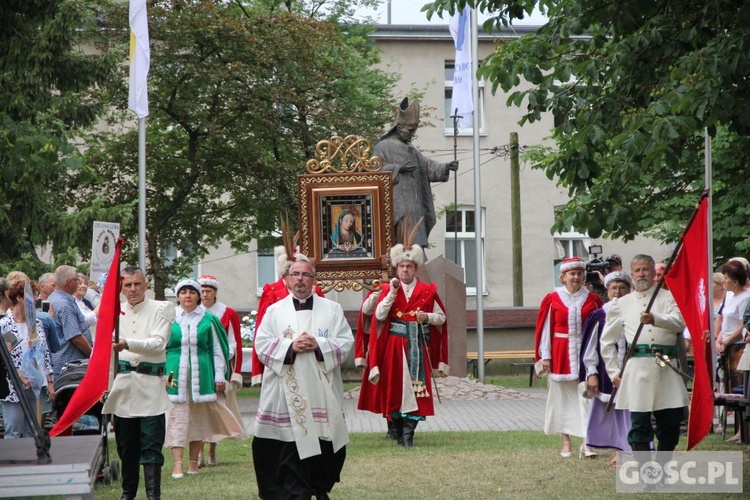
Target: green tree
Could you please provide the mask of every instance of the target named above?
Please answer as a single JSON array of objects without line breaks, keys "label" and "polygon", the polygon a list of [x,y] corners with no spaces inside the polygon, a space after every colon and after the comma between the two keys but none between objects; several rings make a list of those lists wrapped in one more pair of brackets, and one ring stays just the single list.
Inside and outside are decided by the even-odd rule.
[{"label": "green tree", "polygon": [[[344,23],[351,2],[330,2],[325,13],[311,8],[324,2],[294,2],[291,13],[281,2],[219,2],[185,1],[149,3],[151,62],[149,81],[150,115],[147,122],[147,259],[157,295],[224,238],[237,250],[246,250],[253,239],[268,237],[279,226],[279,216],[296,214],[296,175],[304,172],[305,161],[313,156],[316,142],[336,134],[376,138],[391,114],[389,104],[394,78],[372,67],[379,61],[363,26]],[[88,158],[103,180],[96,190],[117,206],[137,199],[137,134],[122,108],[126,103],[126,89],[121,82],[113,87],[112,131],[89,137]],[[124,12],[121,7],[110,14],[110,24],[122,27]],[[127,239],[136,241],[135,206],[131,224],[123,229]],[[165,258],[167,246],[179,251],[180,259]],[[130,245],[126,258],[134,262],[137,245]],[[121,134],[122,124],[131,129]]]},{"label": "green tree", "polygon": [[479,70],[479,76],[490,80],[494,92],[498,87],[511,92],[507,103],[527,109],[520,123],[537,121],[545,113],[554,113],[556,123],[551,133],[557,146],[536,151],[532,156],[535,165],[568,189],[571,197],[556,228],[573,226],[588,229],[590,235],[629,239],[642,232],[667,241],[675,241],[703,187],[703,133],[706,128],[714,139],[714,246],[717,259],[750,250],[750,237],[745,229],[748,212],[744,198],[750,185],[746,171],[750,153],[750,82],[747,77],[750,72],[750,3],[740,0],[696,0],[689,2],[623,0],[615,3],[607,0],[437,0],[424,7],[430,17],[468,4],[492,16],[483,26],[487,29],[501,28],[531,13],[536,6],[548,16],[548,22],[537,31],[509,43],[500,44]]},{"label": "green tree", "polygon": [[33,277],[48,269],[36,253],[39,247],[49,247],[56,262],[75,262],[78,257],[76,248],[86,248],[84,232],[90,241],[91,225],[84,223],[85,215],[69,212],[72,203],[67,174],[76,169],[85,184],[93,180],[90,170],[86,168],[75,145],[75,138],[94,123],[105,109],[97,97],[95,87],[107,79],[117,61],[112,54],[84,52],[82,46],[97,47],[100,41],[97,18],[106,2],[99,1],[47,0],[7,0],[0,3],[0,218],[0,273],[4,274],[13,269],[23,270]]}]

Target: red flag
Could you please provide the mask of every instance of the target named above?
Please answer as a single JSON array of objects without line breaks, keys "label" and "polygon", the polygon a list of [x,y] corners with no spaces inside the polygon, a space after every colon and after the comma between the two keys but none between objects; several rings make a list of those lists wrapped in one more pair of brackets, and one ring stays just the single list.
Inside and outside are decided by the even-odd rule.
[{"label": "red flag", "polygon": [[100,400],[108,389],[109,373],[112,351],[112,335],[119,320],[120,310],[120,256],[123,239],[119,239],[116,244],[114,256],[107,277],[100,303],[100,313],[96,327],[96,340],[86,373],[78,387],[73,394],[63,414],[51,430],[50,435],[55,436],[64,431]]},{"label": "red flag", "polygon": [[688,437],[687,450],[692,449],[707,435],[712,425],[713,413],[713,396],[707,359],[707,349],[709,355],[711,350],[707,342],[711,340],[708,308],[712,306],[709,293],[713,280],[708,274],[707,198],[703,197],[693,222],[685,234],[682,247],[665,280],[682,314],[692,339],[694,355],[694,377],[687,433]]}]

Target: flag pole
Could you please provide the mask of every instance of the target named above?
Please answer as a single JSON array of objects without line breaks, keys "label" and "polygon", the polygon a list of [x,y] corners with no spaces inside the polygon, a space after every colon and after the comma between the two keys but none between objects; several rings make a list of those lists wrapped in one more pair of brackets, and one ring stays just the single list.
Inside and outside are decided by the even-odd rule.
[{"label": "flag pole", "polygon": [[[701,194],[700,198],[671,255],[669,259],[663,274],[658,281],[644,312],[649,314],[659,292],[663,286],[665,278],[669,272],[679,252],[683,245],[684,239],[697,215],[699,211],[702,199],[708,196],[708,192],[704,190]],[[639,323],[638,327],[624,358],[617,377],[621,380],[628,360],[634,355],[638,341],[644,327],[644,323]],[[605,410],[610,412],[619,388],[614,386],[609,400],[607,403]]]},{"label": "flag pole", "polygon": [[[707,195],[707,253],[708,277],[712,277],[713,273],[713,235],[712,212],[712,140],[707,126],[704,129],[704,155],[705,161],[704,184]],[[712,307],[708,308],[709,321],[708,324],[710,330],[706,340],[709,347],[706,351],[707,365],[711,386],[713,388],[716,358],[715,345],[713,339],[714,311]]]},{"label": "flag pole", "polygon": [[146,273],[146,243],[145,245],[146,233],[146,117],[139,117],[138,124],[139,125],[138,132],[138,190],[139,194],[138,213],[138,245],[139,267]]},{"label": "flag pole", "polygon": [[480,382],[484,383],[485,375],[484,348],[483,301],[483,262],[481,200],[481,180],[479,158],[479,129],[480,125],[479,118],[479,91],[476,76],[478,69],[478,39],[477,18],[476,9],[469,9],[470,15],[471,50],[472,55],[471,64],[472,93],[475,112],[473,114],[473,138],[472,142],[473,148],[474,188],[474,196],[475,200],[474,207],[477,281],[476,286],[477,327],[478,377]]}]

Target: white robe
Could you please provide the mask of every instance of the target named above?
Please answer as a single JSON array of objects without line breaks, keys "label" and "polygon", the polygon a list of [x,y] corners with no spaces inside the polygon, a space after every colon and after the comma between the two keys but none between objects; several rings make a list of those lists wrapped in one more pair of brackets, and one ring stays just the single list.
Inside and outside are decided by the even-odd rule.
[{"label": "white robe", "polygon": [[[313,298],[313,311],[295,311],[291,294],[284,299],[270,306],[256,335],[254,345],[260,360],[265,366],[259,406],[256,416],[254,433],[256,437],[296,443],[300,458],[304,459],[321,453],[318,439],[332,441],[334,453],[347,444],[349,439],[344,418],[343,401],[343,385],[340,368],[353,349],[353,335],[339,304],[317,296]],[[285,357],[294,339],[304,332],[316,337],[323,361],[319,363],[314,353],[297,354],[293,365],[284,364]]]}]

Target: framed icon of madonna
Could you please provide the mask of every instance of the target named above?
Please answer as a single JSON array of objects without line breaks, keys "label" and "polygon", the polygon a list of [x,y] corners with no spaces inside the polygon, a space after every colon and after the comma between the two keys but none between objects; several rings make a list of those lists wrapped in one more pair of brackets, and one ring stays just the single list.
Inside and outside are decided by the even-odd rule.
[{"label": "framed icon of madonna", "polygon": [[392,245],[393,234],[391,172],[355,172],[343,173],[308,174],[298,176],[298,190],[301,251],[314,262],[319,281],[380,279],[386,266],[383,259]]}]

